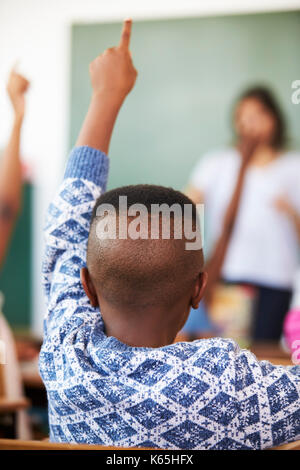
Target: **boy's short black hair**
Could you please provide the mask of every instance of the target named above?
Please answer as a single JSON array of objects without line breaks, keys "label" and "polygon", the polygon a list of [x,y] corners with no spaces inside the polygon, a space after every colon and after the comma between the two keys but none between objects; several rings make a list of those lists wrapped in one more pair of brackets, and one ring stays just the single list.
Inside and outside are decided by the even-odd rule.
[{"label": "boy's short black hair", "polygon": [[118,212],[119,204],[119,200],[120,196],[127,196],[127,203],[128,207],[134,204],[143,204],[150,213],[152,204],[166,204],[171,207],[174,204],[179,204],[183,211],[184,209],[184,205],[188,204],[192,205],[192,214],[194,222],[197,216],[196,206],[191,199],[181,192],[172,188],[148,184],[141,184],[137,185],[130,185],[116,188],[102,194],[97,200],[94,206],[91,223],[96,216],[98,207],[102,204],[111,204]]},{"label": "boy's short black hair", "polygon": [[[156,239],[118,239],[100,240],[97,235],[97,224],[100,219],[97,215],[97,211],[100,206],[109,204],[114,207],[118,219],[119,200],[120,196],[127,196],[127,208],[134,204],[143,204],[150,213],[152,204],[160,205],[166,204],[170,207],[175,204],[179,205],[182,210],[182,221],[185,205],[191,205],[192,224],[194,230],[197,214],[196,206],[187,196],[180,192],[171,188],[147,184],[121,187],[109,191],[100,196],[96,202],[92,215],[87,254],[87,266],[95,288],[107,301],[123,311],[140,312],[150,307],[166,308],[175,303],[184,295],[192,289],[199,275],[203,270],[203,249],[186,250],[184,236],[177,238],[173,234],[167,239],[161,236]],[[165,224],[162,217],[161,225]],[[170,212],[170,222],[172,217]]]}]

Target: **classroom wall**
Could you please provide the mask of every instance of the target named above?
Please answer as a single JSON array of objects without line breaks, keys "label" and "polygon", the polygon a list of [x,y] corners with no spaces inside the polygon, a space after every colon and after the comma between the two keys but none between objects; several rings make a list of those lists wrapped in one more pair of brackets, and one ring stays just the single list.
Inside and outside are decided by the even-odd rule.
[{"label": "classroom wall", "polygon": [[[138,21],[134,24],[131,50],[139,75],[133,92],[123,105],[110,146],[110,170],[108,189],[124,185],[144,183],[171,186],[179,190],[185,187],[195,164],[204,154],[231,144],[233,139],[231,116],[233,104],[240,93],[251,86],[264,85],[274,91],[286,117],[290,147],[300,151],[300,108],[291,102],[291,85],[295,77],[300,77],[300,61],[296,60],[300,41],[300,11],[227,16]],[[74,145],[89,103],[91,92],[88,65],[99,49],[104,50],[118,39],[121,23],[75,24],[72,29],[71,104],[70,148]]]},{"label": "classroom wall", "polygon": [[20,59],[20,71],[28,75],[32,82],[23,139],[23,152],[25,160],[32,165],[35,178],[35,187],[33,227],[33,330],[40,334],[44,307],[40,284],[40,271],[42,247],[42,236],[41,231],[45,209],[54,192],[63,170],[68,144],[69,126],[68,107],[69,103],[70,37],[70,27],[73,22],[103,22],[118,21],[130,15],[135,19],[183,17],[207,15],[266,11],[289,10],[300,8],[299,0],[217,0],[202,2],[195,0],[154,0],[148,2],[137,0],[84,0],[1,0],[0,9],[0,149],[7,139],[11,118],[10,109],[3,86],[9,69],[16,60]]}]

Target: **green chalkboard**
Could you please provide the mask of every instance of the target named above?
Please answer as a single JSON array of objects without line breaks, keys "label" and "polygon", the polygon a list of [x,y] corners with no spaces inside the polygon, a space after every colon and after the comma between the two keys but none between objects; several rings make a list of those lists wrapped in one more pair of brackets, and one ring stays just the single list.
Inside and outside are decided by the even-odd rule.
[{"label": "green chalkboard", "polygon": [[5,300],[3,311],[10,325],[15,329],[29,330],[31,318],[31,266],[32,244],[32,232],[31,228],[32,218],[32,194],[33,190],[31,184],[25,184],[23,191],[22,211],[18,220],[9,248],[4,265],[1,269],[0,274],[0,291],[4,294]]},{"label": "green chalkboard", "polygon": [[[233,102],[239,93],[248,85],[261,84],[270,86],[276,93],[288,120],[292,147],[300,147],[300,107],[291,103],[291,82],[300,78],[299,46],[300,42],[300,12],[282,13],[168,20],[138,21],[134,23],[131,47],[135,65],[139,72],[135,89],[127,99],[118,119],[110,150],[111,161],[110,188],[126,184],[153,183],[182,188],[186,183],[192,168],[204,152],[230,144],[232,133],[230,116]],[[108,24],[75,24],[72,28],[72,42],[70,119],[70,147],[74,144],[90,99],[90,86],[88,72],[88,63],[106,48],[117,44],[119,40],[121,23]]]}]

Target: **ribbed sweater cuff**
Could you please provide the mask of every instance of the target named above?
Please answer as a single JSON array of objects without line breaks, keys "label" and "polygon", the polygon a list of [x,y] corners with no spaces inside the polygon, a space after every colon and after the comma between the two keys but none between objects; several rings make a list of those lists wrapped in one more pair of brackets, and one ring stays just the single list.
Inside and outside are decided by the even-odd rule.
[{"label": "ribbed sweater cuff", "polygon": [[106,154],[99,150],[86,146],[79,147],[75,147],[71,152],[68,161],[65,173],[64,178],[76,178],[85,179],[91,181],[105,190],[108,176],[109,166],[109,160]]}]

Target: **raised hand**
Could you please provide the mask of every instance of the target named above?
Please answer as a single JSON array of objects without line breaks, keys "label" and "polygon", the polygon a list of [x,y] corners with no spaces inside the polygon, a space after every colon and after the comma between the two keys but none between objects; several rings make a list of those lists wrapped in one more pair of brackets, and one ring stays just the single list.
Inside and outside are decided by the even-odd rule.
[{"label": "raised hand", "polygon": [[12,69],[9,78],[7,85],[7,91],[9,96],[17,118],[23,118],[25,110],[25,94],[29,86],[29,81],[21,75],[16,72],[15,69]]},{"label": "raised hand", "polygon": [[297,211],[296,210],[293,206],[289,200],[288,196],[284,194],[280,194],[277,198],[276,197],[273,203],[275,208],[280,212],[289,216],[294,216]]},{"label": "raised hand", "polygon": [[123,28],[119,45],[115,47],[107,49],[104,53],[98,56],[90,65],[90,76],[93,90],[93,94],[112,93],[121,97],[123,100],[133,87],[137,76],[137,72],[133,64],[129,49],[131,32],[132,20],[126,20],[123,25]]},{"label": "raised hand", "polygon": [[137,76],[137,72],[133,65],[129,49],[132,20],[125,20],[123,27],[120,42],[118,46],[107,50],[93,61],[90,65],[90,75],[93,92],[91,102],[85,119],[76,143],[77,146],[88,146],[102,151],[108,153],[109,145],[116,118],[126,96],[133,87]]},{"label": "raised hand", "polygon": [[4,150],[2,158],[0,160],[0,255],[0,265],[4,259],[15,222],[21,206],[22,190],[22,169],[20,157],[20,145],[21,131],[25,109],[25,94],[30,83],[13,69],[10,74],[7,86],[7,91],[14,109],[15,116],[9,140]]}]

